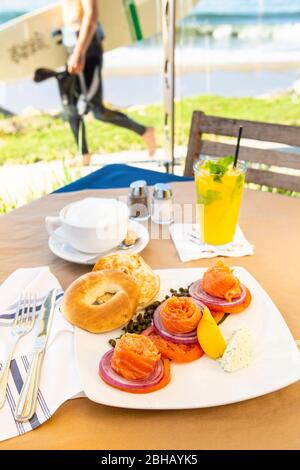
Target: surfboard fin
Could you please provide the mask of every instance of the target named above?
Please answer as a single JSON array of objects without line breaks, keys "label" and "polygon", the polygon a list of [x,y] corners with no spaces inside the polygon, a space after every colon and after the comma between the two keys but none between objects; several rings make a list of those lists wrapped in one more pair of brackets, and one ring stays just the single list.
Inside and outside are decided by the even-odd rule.
[{"label": "surfboard fin", "polygon": [[57,78],[58,74],[59,73],[55,71],[50,69],[44,68],[39,68],[36,70],[35,71],[33,80],[38,83],[48,79],[51,78]]}]

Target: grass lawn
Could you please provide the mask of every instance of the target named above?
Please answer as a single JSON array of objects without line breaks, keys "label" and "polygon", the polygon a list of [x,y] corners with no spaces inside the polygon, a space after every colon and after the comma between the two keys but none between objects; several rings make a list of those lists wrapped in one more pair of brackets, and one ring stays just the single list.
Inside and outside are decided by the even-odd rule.
[{"label": "grass lawn", "polygon": [[[59,119],[44,115],[44,116],[0,118],[0,165],[4,163],[30,163],[43,160],[47,161],[64,158],[75,154],[76,150],[68,124]],[[177,129],[176,136],[176,145],[186,145],[192,113],[195,109],[202,110],[207,113],[220,116],[294,125],[300,125],[300,108],[298,99],[285,95],[274,99],[240,98],[227,98],[216,96],[203,96],[187,98],[176,104]],[[87,133],[91,152],[104,153],[116,152],[130,149],[135,150],[144,149],[143,143],[139,136],[129,131],[96,121],[87,117]],[[161,145],[163,141],[163,118],[161,105],[142,106],[138,110],[127,112],[131,117],[142,123],[156,127],[158,144]]]}]

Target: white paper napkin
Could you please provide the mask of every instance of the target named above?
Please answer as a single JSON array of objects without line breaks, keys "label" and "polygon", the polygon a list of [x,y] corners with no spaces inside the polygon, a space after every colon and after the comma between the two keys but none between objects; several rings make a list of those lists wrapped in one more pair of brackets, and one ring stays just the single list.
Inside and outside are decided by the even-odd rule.
[{"label": "white paper napkin", "polygon": [[180,260],[183,262],[204,258],[210,258],[218,256],[222,256],[239,257],[254,254],[254,247],[248,242],[239,226],[238,225],[233,242],[227,245],[222,245],[216,246],[205,244],[200,241],[198,227],[193,224],[185,224],[175,223],[170,226],[170,233],[178,253]]},{"label": "white paper napkin", "polygon": [[57,408],[67,400],[76,396],[82,396],[81,391],[82,390],[75,364],[73,340],[73,327],[64,319],[59,310],[59,306],[63,293],[58,281],[50,271],[48,267],[37,267],[39,268],[17,269],[0,287],[0,362],[1,368],[6,358],[12,341],[10,328],[18,303],[18,299],[22,291],[29,291],[36,294],[38,300],[37,305],[39,314],[42,304],[49,291],[53,288],[58,288],[56,308],[44,358],[41,374],[37,408],[35,415],[26,423],[17,423],[14,418],[14,410],[31,360],[32,348],[35,337],[37,322],[32,332],[21,338],[15,351],[10,371],[6,402],[4,406],[0,411],[0,441],[6,439],[23,434],[34,429],[50,418]]}]

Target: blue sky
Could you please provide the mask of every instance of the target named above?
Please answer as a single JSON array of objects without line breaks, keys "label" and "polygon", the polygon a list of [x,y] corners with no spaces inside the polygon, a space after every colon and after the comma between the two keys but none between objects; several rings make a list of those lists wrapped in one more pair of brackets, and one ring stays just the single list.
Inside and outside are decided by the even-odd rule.
[{"label": "blue sky", "polygon": [[[201,11],[218,13],[235,12],[235,11],[244,12],[263,10],[275,12],[278,11],[294,12],[300,10],[300,0],[200,0],[197,10]],[[30,10],[51,4],[57,0],[1,0],[0,11],[8,10],[12,11],[13,10],[17,11]]]}]

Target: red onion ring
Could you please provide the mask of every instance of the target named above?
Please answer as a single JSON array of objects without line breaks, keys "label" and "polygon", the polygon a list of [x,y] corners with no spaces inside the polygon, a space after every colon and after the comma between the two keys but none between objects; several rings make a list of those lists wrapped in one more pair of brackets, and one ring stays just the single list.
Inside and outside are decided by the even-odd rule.
[{"label": "red onion ring", "polygon": [[[198,342],[197,335],[197,330],[193,330],[192,332],[181,334],[173,334],[166,330],[163,325],[160,316],[160,310],[163,304],[161,304],[155,311],[153,317],[153,323],[155,328],[159,335],[168,340],[175,343],[180,344],[193,344]],[[197,301],[196,302],[202,309],[203,304]]]},{"label": "red onion ring", "polygon": [[114,387],[118,387],[125,388],[129,390],[146,389],[155,385],[160,382],[164,374],[164,368],[162,360],[158,361],[154,369],[147,378],[139,380],[130,380],[126,379],[113,370],[111,366],[111,362],[114,349],[111,349],[104,354],[100,361],[99,368],[99,373],[105,382]]},{"label": "red onion ring", "polygon": [[241,304],[245,301],[246,295],[246,289],[244,285],[240,284],[241,290],[241,295],[237,298],[234,299],[230,302],[220,298],[212,296],[205,292],[201,287],[201,280],[200,280],[193,283],[189,288],[189,293],[191,297],[198,301],[203,303],[209,308],[213,309],[215,307],[227,308],[237,306]]}]

